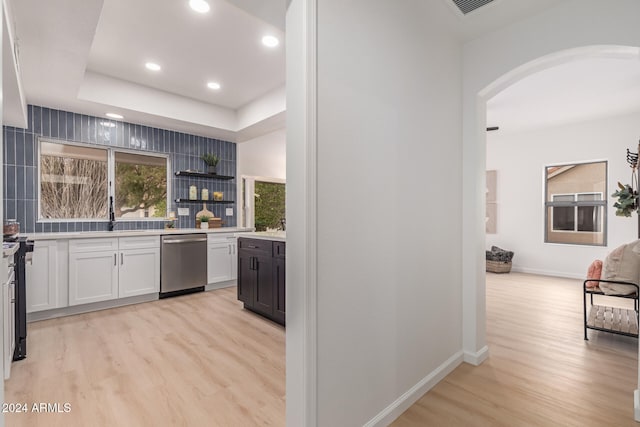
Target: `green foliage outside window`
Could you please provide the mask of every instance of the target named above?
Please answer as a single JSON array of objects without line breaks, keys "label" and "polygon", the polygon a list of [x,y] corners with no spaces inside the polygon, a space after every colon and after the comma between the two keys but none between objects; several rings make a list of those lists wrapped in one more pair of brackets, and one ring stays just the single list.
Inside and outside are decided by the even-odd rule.
[{"label": "green foliage outside window", "polygon": [[116,216],[121,217],[127,214],[137,212],[142,210],[146,212],[145,216],[166,217],[166,200],[167,196],[166,167],[151,165],[132,164],[124,163],[116,163]]},{"label": "green foliage outside window", "polygon": [[282,229],[281,220],[285,218],[285,200],[286,188],[285,184],[256,181],[254,190],[255,196],[255,225],[256,231],[265,231],[268,229]]}]

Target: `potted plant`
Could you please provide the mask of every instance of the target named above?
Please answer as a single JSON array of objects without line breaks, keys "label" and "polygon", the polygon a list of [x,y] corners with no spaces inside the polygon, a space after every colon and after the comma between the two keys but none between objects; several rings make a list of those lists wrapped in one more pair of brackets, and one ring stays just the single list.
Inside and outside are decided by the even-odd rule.
[{"label": "potted plant", "polygon": [[209,221],[210,217],[207,215],[202,215],[197,219],[196,228],[207,229],[209,228]]},{"label": "potted plant", "polygon": [[616,202],[613,206],[617,209],[616,212],[616,216],[621,216],[630,217],[634,211],[636,211],[638,207],[637,200],[638,202],[638,192],[633,190],[631,186],[627,184],[624,185],[619,182],[618,183],[619,190],[612,194],[612,197],[618,198]]},{"label": "potted plant", "polygon": [[207,172],[211,174],[216,174],[217,172],[217,165],[219,161],[220,160],[218,156],[212,153],[206,153],[201,156],[201,158],[207,165]]}]

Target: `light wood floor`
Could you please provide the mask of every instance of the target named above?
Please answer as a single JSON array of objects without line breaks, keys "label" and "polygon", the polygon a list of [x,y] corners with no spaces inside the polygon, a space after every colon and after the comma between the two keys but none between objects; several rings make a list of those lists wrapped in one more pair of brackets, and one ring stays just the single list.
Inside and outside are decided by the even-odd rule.
[{"label": "light wood floor", "polygon": [[491,357],[478,367],[463,364],[432,389],[393,423],[393,427],[436,426],[581,426],[639,426],[633,420],[633,393],[637,386],[638,376],[638,340],[596,331],[588,331],[590,341],[583,341],[581,281],[557,279],[514,273],[500,275],[487,273],[487,334]]},{"label": "light wood floor", "polygon": [[[127,307],[29,324],[28,359],[13,364],[12,377],[6,384],[6,402],[70,402],[73,408],[69,414],[6,414],[6,426],[222,426],[285,425],[285,378],[284,329],[244,310],[235,298],[235,287]],[[633,420],[633,392],[637,385],[638,340],[589,330],[590,342],[583,341],[582,328],[581,282],[513,273],[505,275],[487,275],[487,324],[490,358],[479,367],[462,364],[393,423],[397,427],[430,426],[638,426]]]},{"label": "light wood floor", "polygon": [[28,358],[13,364],[11,377],[6,384],[5,402],[48,402],[71,403],[71,413],[48,413],[6,414],[6,426],[219,426],[284,425],[285,411],[285,329],[244,310],[237,301],[235,287],[131,306],[28,324]]}]

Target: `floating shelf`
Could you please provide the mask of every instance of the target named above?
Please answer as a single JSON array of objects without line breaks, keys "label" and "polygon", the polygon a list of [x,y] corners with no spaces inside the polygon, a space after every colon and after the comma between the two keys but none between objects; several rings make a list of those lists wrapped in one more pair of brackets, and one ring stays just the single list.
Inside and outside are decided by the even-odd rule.
[{"label": "floating shelf", "polygon": [[176,203],[201,203],[222,204],[233,204],[236,202],[234,201],[229,201],[225,200],[219,201],[213,200],[191,199],[183,198],[174,199]]},{"label": "floating shelf", "polygon": [[193,177],[206,178],[222,180],[231,180],[236,178],[233,176],[229,176],[213,174],[206,173],[202,172],[188,171],[176,171],[175,174],[177,176],[186,176]]}]

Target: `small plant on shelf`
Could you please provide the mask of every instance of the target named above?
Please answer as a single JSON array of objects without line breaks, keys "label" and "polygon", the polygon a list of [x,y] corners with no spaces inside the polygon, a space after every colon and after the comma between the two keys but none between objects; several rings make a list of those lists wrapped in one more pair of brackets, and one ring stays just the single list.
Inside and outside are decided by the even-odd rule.
[{"label": "small plant on shelf", "polygon": [[206,153],[201,156],[201,158],[207,165],[207,172],[211,174],[217,174],[217,165],[219,161],[220,160],[218,156],[212,153]]},{"label": "small plant on shelf", "polygon": [[207,215],[203,215],[199,217],[198,216],[196,223],[196,228],[207,229],[209,224],[209,221],[211,217]]}]

